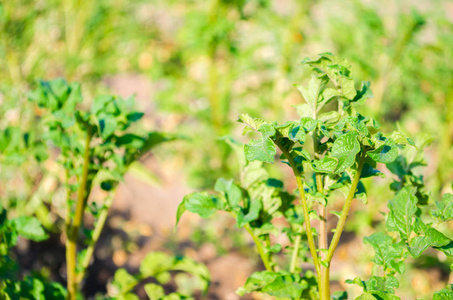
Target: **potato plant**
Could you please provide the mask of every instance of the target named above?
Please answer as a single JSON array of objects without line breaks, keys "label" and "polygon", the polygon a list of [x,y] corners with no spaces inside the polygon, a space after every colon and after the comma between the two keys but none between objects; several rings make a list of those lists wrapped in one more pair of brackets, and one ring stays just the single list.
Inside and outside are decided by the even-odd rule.
[{"label": "potato plant", "polygon": [[[423,164],[415,142],[398,131],[384,133],[379,131],[379,124],[375,119],[359,114],[356,108],[372,96],[369,82],[362,82],[358,91],[352,76],[352,66],[347,60],[323,52],[317,59],[305,59],[302,63],[312,69],[313,73],[307,87],[297,85],[306,103],[295,106],[300,119],[282,124],[252,117],[246,114],[239,116],[239,122],[245,124],[244,134],[251,134],[254,138],[243,146],[232,138],[224,138],[237,152],[241,171],[238,180],[218,179],[214,188],[217,193],[198,192],[187,195],[178,208],[177,217],[178,222],[185,210],[195,213],[206,219],[217,211],[226,211],[234,217],[239,228],[243,228],[251,235],[266,270],[253,273],[237,292],[240,296],[252,292],[260,292],[282,299],[331,299],[330,282],[330,269],[354,199],[367,203],[367,195],[362,181],[374,176],[383,176],[376,164],[385,164],[389,170],[399,177],[390,187],[396,194],[389,202],[386,220],[387,230],[378,232],[364,239],[376,250],[374,262],[381,270],[367,280],[355,279],[347,282],[363,286],[363,294],[357,299],[400,299],[394,292],[399,285],[398,274],[404,274],[406,259],[419,257],[421,253],[430,247],[452,258],[453,240],[437,229],[439,225],[452,219],[453,195],[447,194],[436,204],[437,208],[429,213],[429,198],[423,188],[423,179],[413,174],[412,169]],[[294,192],[285,189],[283,181],[270,177],[264,166],[265,163],[273,163],[277,157],[290,168],[294,176],[297,188]],[[345,196],[341,211],[337,212],[329,209],[340,192]],[[453,296],[451,287],[434,294],[434,299],[447,299]],[[273,236],[285,235],[290,244],[285,247],[273,241]],[[326,221],[331,218],[339,219],[335,228],[328,228]],[[338,293],[332,296],[336,299],[347,299],[347,293]],[[286,256],[285,262],[280,264],[277,258],[279,252]],[[302,269],[301,263],[311,261],[312,268]],[[416,152],[410,158],[399,152]],[[329,239],[330,231],[334,235]]]},{"label": "potato plant", "polygon": [[[69,84],[62,80],[55,80],[48,82],[39,82],[37,89],[30,93],[30,100],[37,104],[40,109],[44,110],[42,117],[43,129],[43,138],[58,150],[58,160],[64,169],[65,174],[64,179],[66,190],[66,209],[65,224],[66,242],[67,284],[69,299],[75,299],[78,291],[78,286],[82,281],[93,256],[94,248],[104,225],[118,185],[122,180],[129,166],[156,145],[173,138],[158,132],[152,132],[144,133],[132,125],[142,118],[143,113],[133,110],[133,99],[124,99],[113,96],[99,96],[94,99],[89,110],[80,108],[83,100],[79,84]],[[94,217],[93,227],[84,225],[84,216],[88,213]],[[87,201],[93,190],[100,188],[92,202]],[[77,250],[82,240],[86,246],[81,252]],[[83,239],[80,234],[83,230]]]}]

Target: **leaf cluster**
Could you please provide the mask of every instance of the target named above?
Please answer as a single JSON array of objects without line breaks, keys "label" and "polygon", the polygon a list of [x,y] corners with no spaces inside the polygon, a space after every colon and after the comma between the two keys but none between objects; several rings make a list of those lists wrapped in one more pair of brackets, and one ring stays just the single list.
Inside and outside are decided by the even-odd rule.
[{"label": "leaf cluster", "polygon": [[[112,291],[111,294],[112,298],[120,300],[126,299],[135,300],[140,298],[131,291],[142,281],[149,278],[154,278],[157,283],[147,283],[143,286],[147,295],[151,300],[166,300],[195,299],[191,297],[194,288],[206,292],[210,282],[210,276],[209,272],[205,266],[192,260],[188,257],[172,256],[162,252],[151,252],[141,261],[139,274],[133,275],[129,274],[125,269],[118,269],[115,274],[111,286]],[[162,285],[168,284],[172,278],[172,274],[176,274],[174,279],[179,287],[178,292],[166,294]],[[189,279],[190,290],[184,289],[184,283]]]},{"label": "leaf cluster", "polygon": [[11,252],[12,248],[18,244],[18,237],[36,242],[40,242],[48,238],[47,234],[37,218],[22,216],[9,219],[7,210],[0,206],[0,298],[5,299],[50,299],[61,300],[66,299],[66,291],[64,287],[58,283],[50,281],[39,274],[28,275],[20,279],[17,273],[18,265]]}]

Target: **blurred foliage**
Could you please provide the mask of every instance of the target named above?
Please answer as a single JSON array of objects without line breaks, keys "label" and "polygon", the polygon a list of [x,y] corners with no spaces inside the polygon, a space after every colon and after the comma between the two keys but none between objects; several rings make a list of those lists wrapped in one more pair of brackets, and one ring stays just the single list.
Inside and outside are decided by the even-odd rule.
[{"label": "blurred foliage", "polygon": [[[59,77],[83,83],[85,99],[90,100],[99,92],[118,89],[109,79],[125,76],[135,83],[137,74],[146,80],[137,83],[136,91],[149,90],[139,104],[146,107],[145,118],[164,130],[186,135],[189,140],[164,151],[167,160],[181,155],[180,166],[192,188],[212,187],[217,177],[231,178],[237,172],[238,166],[229,147],[219,139],[227,133],[239,136],[238,127],[233,122],[239,111],[276,120],[296,118],[290,107],[304,101],[292,84],[309,79],[297,65],[304,57],[329,50],[351,61],[356,77],[371,81],[374,97],[361,112],[376,117],[385,131],[396,123],[400,130],[411,136],[426,136],[428,168],[411,170],[408,174],[394,173],[414,183],[422,176],[435,201],[441,201],[442,192],[449,191],[453,175],[453,7],[449,0],[417,1],[384,0],[377,2],[354,0],[337,1],[287,0],[154,0],[120,1],[56,0],[15,0],[0,2],[0,94],[0,152],[7,153],[0,161],[0,194],[2,205],[16,217],[35,215],[47,229],[54,230],[56,220],[52,200],[59,190],[55,188],[60,177],[55,163],[46,162],[47,173],[42,172],[46,153],[41,144],[33,142],[42,133],[37,125],[42,112],[27,101],[27,92],[37,86],[37,79],[48,80]],[[358,205],[357,210],[347,228],[360,236],[369,235],[381,216]],[[391,199],[390,193],[380,191],[387,181],[364,185],[370,193],[379,196],[369,200],[375,211],[386,210],[382,200]],[[272,165],[269,170],[272,176],[285,173]]]},{"label": "blurred foliage", "polygon": [[[131,275],[124,269],[118,269],[115,274],[113,280],[110,284],[109,295],[112,299],[140,299],[137,295],[132,292],[141,282],[150,277],[154,277],[157,283],[148,283],[144,285],[144,289],[150,300],[194,299],[192,296],[195,290],[200,290],[206,292],[210,282],[210,276],[209,272],[205,266],[186,257],[171,256],[162,252],[151,252],[141,262],[139,274],[135,275]],[[174,279],[178,287],[176,293],[166,294],[162,285],[167,284],[172,280],[172,273],[175,274]]]}]

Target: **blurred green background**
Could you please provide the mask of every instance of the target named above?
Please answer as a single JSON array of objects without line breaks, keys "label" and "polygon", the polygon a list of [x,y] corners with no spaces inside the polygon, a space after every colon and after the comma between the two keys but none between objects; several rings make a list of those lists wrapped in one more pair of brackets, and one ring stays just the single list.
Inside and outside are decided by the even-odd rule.
[{"label": "blurred green background", "polygon": [[[370,80],[374,96],[361,110],[365,113],[374,116],[386,130],[398,127],[410,136],[432,142],[425,155],[429,166],[420,170],[434,199],[451,188],[453,177],[453,2],[446,0],[417,1],[291,0],[153,0],[149,1],[103,0],[94,1],[82,0],[0,1],[0,130],[12,125],[27,131],[33,131],[38,111],[27,101],[26,94],[41,79],[63,78],[81,83],[86,97],[91,98],[98,93],[115,93],[126,97],[135,93],[139,107],[144,110],[147,127],[186,136],[184,140],[159,148],[150,163],[144,162],[157,177],[164,177],[175,182],[170,188],[184,191],[211,187],[217,177],[234,178],[237,170],[234,156],[221,138],[228,134],[240,140],[242,127],[235,122],[240,112],[273,120],[296,119],[293,105],[304,101],[292,84],[307,82],[306,70],[298,64],[304,58],[328,51],[350,60],[358,80]],[[190,254],[206,248],[205,244],[215,245],[215,257],[233,252],[248,259],[254,255],[244,238],[232,229],[226,229],[229,220],[208,220],[203,222],[205,231],[198,229],[202,221],[195,218],[189,222],[194,230],[174,235],[170,228],[174,218],[174,210],[183,192],[161,194],[167,200],[156,204],[147,194],[148,204],[139,203],[142,208],[168,212],[168,225],[155,224],[164,222],[137,217],[139,223],[143,221],[159,232],[165,242],[147,248],[148,243],[114,246],[127,254],[142,249],[165,248]],[[59,209],[52,209],[55,190],[39,166],[24,161],[20,170],[0,164],[0,195],[3,206],[15,210],[17,214],[35,214],[52,230],[53,220],[59,220]],[[385,191],[390,180],[382,180],[368,185],[369,208],[357,204],[348,229],[353,233],[353,242],[346,242],[337,257],[339,268],[332,271],[341,288],[354,289],[343,283],[345,279],[370,273],[370,268],[362,262],[369,260],[370,249],[362,245],[362,237],[372,232],[391,195],[379,191],[383,186]],[[428,295],[448,281],[453,282],[450,272],[443,267],[442,257],[427,257],[425,265],[417,265],[402,284],[408,299]],[[273,172],[291,178],[285,169],[271,166]],[[348,257],[349,247],[364,254],[354,257]],[[191,247],[180,247],[181,241],[191,241]],[[164,182],[156,182],[162,190],[170,186]],[[152,181],[153,175],[139,173],[147,179]],[[217,238],[223,234],[226,238],[219,243]],[[137,187],[132,182],[129,191]],[[233,282],[230,289],[234,293],[235,287]],[[252,259],[252,268],[258,267]]]}]

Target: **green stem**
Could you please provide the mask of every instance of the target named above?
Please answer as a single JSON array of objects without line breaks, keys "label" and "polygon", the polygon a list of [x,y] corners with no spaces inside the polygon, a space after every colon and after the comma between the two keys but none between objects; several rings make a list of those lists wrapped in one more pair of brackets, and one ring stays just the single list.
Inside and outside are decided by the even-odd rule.
[{"label": "green stem", "polygon": [[291,262],[290,267],[290,271],[291,273],[295,273],[298,261],[298,257],[300,246],[301,238],[301,234],[298,234],[295,239],[295,242],[292,254]]},{"label": "green stem", "polygon": [[[320,251],[320,260],[323,261],[326,259],[326,252],[328,248],[327,216],[327,208],[323,203],[319,203],[318,206],[319,226],[319,230],[318,245],[319,249],[325,251]],[[326,300],[330,299],[330,268],[328,264],[327,266],[320,264],[319,287],[320,299]],[[313,133],[313,139],[314,155],[316,159],[320,159],[319,147],[319,143],[317,135],[317,129],[315,129]],[[324,195],[323,178],[321,173],[316,173],[316,182],[317,192]],[[316,120],[316,113],[315,118]]]},{"label": "green stem", "polygon": [[[320,218],[319,231],[319,249],[327,249],[328,247],[327,236],[327,211],[326,207],[323,203],[319,203],[318,206],[318,214]],[[318,192],[324,194],[323,187],[322,175],[318,173],[316,174],[317,190]],[[320,257],[323,261],[324,260],[326,256],[326,252],[322,252],[320,253]]]},{"label": "green stem", "polygon": [[[69,173],[69,168],[66,168],[65,172],[66,178],[65,177],[66,191],[66,200],[68,203],[71,198],[71,191],[69,181],[70,174]],[[67,205],[66,206],[66,211],[65,222],[66,234],[69,235],[69,231],[71,222],[71,217],[70,219],[71,213],[71,208],[69,204]]]},{"label": "green stem", "polygon": [[366,156],[366,152],[362,149],[362,153],[359,159],[357,171],[352,182],[350,191],[347,197],[344,205],[333,237],[327,254],[326,263],[330,264],[337,247],[347,219],[349,212],[358,184],[360,180],[361,174],[365,160]]},{"label": "green stem", "polygon": [[320,299],[323,300],[329,300],[331,299],[330,294],[330,267],[323,267],[321,268],[320,283]]},{"label": "green stem", "polygon": [[250,235],[252,238],[256,246],[260,256],[266,269],[266,270],[271,272],[274,271],[274,270],[271,265],[267,255],[266,254],[264,250],[261,242],[258,237],[254,234],[252,229],[249,224],[246,224],[244,227]]},{"label": "green stem", "polygon": [[105,223],[111,206],[113,202],[114,194],[114,190],[110,192],[110,193],[106,199],[104,206],[105,206],[100,214],[98,219],[97,219],[95,227],[93,231],[92,240],[86,251],[84,258],[82,262],[82,267],[80,272],[77,276],[77,282],[81,282],[83,279],[92,257],[94,253],[95,246],[99,238]]},{"label": "green stem", "polygon": [[90,144],[92,136],[91,128],[88,128],[85,144],[85,149],[83,166],[81,182],[78,190],[76,208],[74,219],[71,226],[68,229],[66,244],[67,277],[68,299],[71,300],[76,300],[77,286],[76,264],[77,256],[77,243],[78,235],[83,219],[83,215],[88,195],[87,187],[89,166],[90,162]]},{"label": "green stem", "polygon": [[[278,266],[275,261],[273,253],[269,251],[267,254],[268,260],[271,267],[272,271],[277,271],[279,270]],[[271,246],[270,235],[266,233],[265,238],[266,247],[270,248]]]},{"label": "green stem", "polygon": [[302,180],[301,175],[294,160],[288,150],[279,143],[279,142],[275,140],[275,144],[279,147],[287,159],[292,169],[296,179],[297,184],[304,216],[304,221],[306,232],[308,242],[310,251],[317,274],[319,279],[320,273],[320,265],[316,250],[316,246],[312,232],[312,229],[309,215],[309,211]]},{"label": "green stem", "polygon": [[[322,203],[318,203],[318,214],[320,218],[319,229],[319,236],[318,243],[319,249],[328,249],[327,234],[327,211],[326,206]],[[314,154],[316,159],[320,159],[319,146],[319,142],[317,136],[317,129],[315,129],[313,133],[313,140]],[[324,194],[323,185],[323,181],[322,174],[316,173],[315,178],[316,176],[316,182],[317,192]],[[320,257],[323,261],[326,257],[326,253],[321,250]],[[321,265],[321,270],[323,267]],[[316,114],[315,117],[316,119]]]}]

